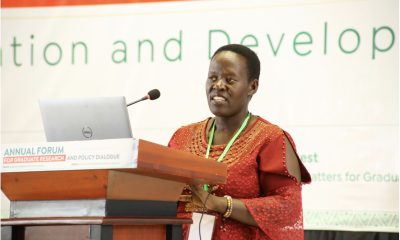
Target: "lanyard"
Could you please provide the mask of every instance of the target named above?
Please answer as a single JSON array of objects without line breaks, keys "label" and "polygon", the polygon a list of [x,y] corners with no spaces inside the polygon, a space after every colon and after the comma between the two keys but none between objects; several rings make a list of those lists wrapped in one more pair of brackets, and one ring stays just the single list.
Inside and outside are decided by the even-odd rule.
[{"label": "lanyard", "polygon": [[[246,117],[241,126],[235,134],[230,140],[225,148],[223,152],[219,157],[217,161],[217,162],[221,162],[233,144],[234,142],[243,131],[247,125],[248,122],[251,116],[251,113],[249,112]],[[215,127],[216,125],[215,120],[214,120],[211,131],[208,141],[208,144],[206,153],[205,157],[208,158],[210,152],[213,139],[215,131]],[[207,192],[208,190],[208,185],[204,185],[204,188]]]}]

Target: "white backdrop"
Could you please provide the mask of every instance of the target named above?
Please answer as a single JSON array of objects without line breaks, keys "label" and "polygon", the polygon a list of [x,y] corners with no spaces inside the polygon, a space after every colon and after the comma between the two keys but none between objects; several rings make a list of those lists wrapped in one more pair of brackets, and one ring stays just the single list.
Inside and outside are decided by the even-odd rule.
[{"label": "white backdrop", "polygon": [[[45,141],[37,99],[124,95],[130,101],[140,98],[153,88],[161,89],[161,99],[151,102],[143,102],[128,108],[135,137],[165,144],[179,126],[210,117],[205,96],[205,84],[210,53],[228,42],[245,44],[257,52],[262,64],[260,87],[250,106],[251,111],[284,128],[292,134],[303,161],[312,174],[313,184],[304,187],[304,215],[306,229],[329,229],[365,231],[398,231],[398,99],[399,95],[398,50],[398,0],[305,1],[307,0],[267,1],[195,1],[163,3],[37,8],[2,8],[1,57],[1,139],[3,143],[36,142]],[[7,215],[7,204],[3,201],[2,216]]]}]

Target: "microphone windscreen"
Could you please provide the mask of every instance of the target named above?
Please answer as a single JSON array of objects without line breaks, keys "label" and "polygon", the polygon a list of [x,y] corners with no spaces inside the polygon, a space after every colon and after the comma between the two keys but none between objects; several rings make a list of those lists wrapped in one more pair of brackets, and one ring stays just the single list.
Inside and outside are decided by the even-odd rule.
[{"label": "microphone windscreen", "polygon": [[160,91],[158,89],[154,89],[148,92],[148,96],[150,100],[154,100],[160,97]]}]

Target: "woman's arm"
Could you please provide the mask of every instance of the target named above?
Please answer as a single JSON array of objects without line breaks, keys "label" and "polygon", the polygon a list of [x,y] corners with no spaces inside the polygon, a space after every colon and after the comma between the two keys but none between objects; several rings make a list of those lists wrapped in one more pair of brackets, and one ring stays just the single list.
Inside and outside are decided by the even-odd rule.
[{"label": "woman's arm", "polygon": [[[245,206],[243,202],[238,199],[233,199],[232,208],[232,212],[230,218],[234,219],[245,224],[253,226],[257,226],[257,224]],[[227,199],[224,197],[220,197],[210,194],[206,203],[206,208],[219,213],[224,214],[227,209]],[[208,193],[204,191],[202,186],[193,186],[192,184],[191,188],[193,196],[193,203],[202,207],[203,207],[207,197]]]},{"label": "woman's arm", "polygon": [[[301,176],[298,159],[289,140],[285,136],[284,138],[286,149],[285,157],[286,161],[286,166],[289,173],[292,176],[297,180],[299,184],[301,180]],[[232,212],[230,218],[234,219],[245,224],[253,226],[258,226],[258,225],[242,201],[238,199],[233,199],[233,204]],[[219,213],[224,214],[227,209],[227,199],[224,197],[219,197],[214,195],[210,195],[206,203],[206,208]],[[196,186],[192,185],[191,188],[193,195],[193,200],[196,205],[203,207],[207,197],[208,193],[204,191],[202,186]],[[262,176],[260,176],[260,180],[261,188],[264,193],[268,192],[264,183],[267,180]]]}]

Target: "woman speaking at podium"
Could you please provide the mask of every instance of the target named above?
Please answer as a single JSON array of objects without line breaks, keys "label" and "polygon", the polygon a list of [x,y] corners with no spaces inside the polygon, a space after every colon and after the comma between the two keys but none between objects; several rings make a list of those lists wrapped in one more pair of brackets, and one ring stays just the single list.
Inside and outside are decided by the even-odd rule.
[{"label": "woman speaking at podium", "polygon": [[[178,216],[190,217],[193,212],[204,212],[215,216],[215,222],[212,239],[230,240],[251,239],[296,240],[304,238],[302,211],[301,184],[312,181],[309,174],[299,159],[295,151],[295,147],[290,135],[279,127],[270,123],[261,117],[252,114],[248,108],[249,103],[258,89],[260,69],[260,62],[256,54],[250,49],[244,46],[236,44],[231,44],[219,48],[214,54],[211,60],[206,85],[206,92],[209,108],[214,117],[181,128],[176,131],[169,142],[169,147],[187,151],[199,156],[215,161],[226,163],[228,167],[227,184],[220,185],[190,186],[185,192],[192,195],[191,201],[178,203]],[[184,240],[188,237],[189,225],[183,227]]]}]

